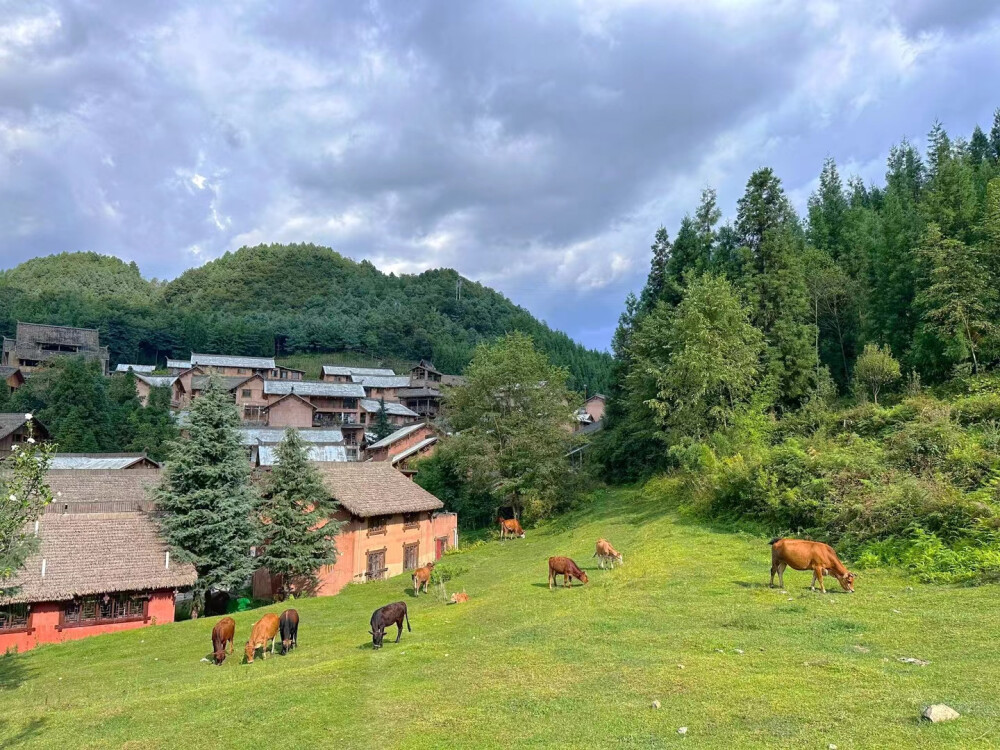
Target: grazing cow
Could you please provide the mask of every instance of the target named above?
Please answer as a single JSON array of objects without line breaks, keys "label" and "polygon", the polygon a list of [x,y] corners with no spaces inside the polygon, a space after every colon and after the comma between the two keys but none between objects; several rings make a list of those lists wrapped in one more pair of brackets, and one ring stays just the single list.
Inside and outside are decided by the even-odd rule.
[{"label": "grazing cow", "polygon": [[290,650],[297,647],[297,633],[299,622],[299,615],[295,609],[287,609],[280,615],[279,622],[279,630],[281,638],[281,654],[284,655]]},{"label": "grazing cow", "polygon": [[246,645],[245,650],[246,659],[248,664],[253,663],[257,648],[263,649],[263,659],[267,658],[267,641],[271,640],[271,653],[275,652],[275,644],[279,631],[279,617],[272,613],[268,613],[255,623],[252,629],[251,635]]},{"label": "grazing cow", "polygon": [[810,569],[814,572],[810,589],[815,590],[815,583],[819,582],[821,592],[826,594],[823,579],[825,574],[834,575],[847,592],[854,593],[854,580],[856,576],[842,564],[833,548],[824,543],[803,540],[776,538],[769,542],[772,548],[772,560],[770,586],[773,587],[775,572],[779,578],[779,586],[783,589],[783,572],[787,566],[800,571]]},{"label": "grazing cow", "polygon": [[619,565],[623,564],[623,556],[608,542],[602,538],[597,540],[595,553],[594,557],[599,557],[599,567],[603,569],[605,562],[608,562],[613,570],[616,561]]},{"label": "grazing cow", "polygon": [[558,556],[556,557],[550,557],[548,561],[549,569],[549,588],[552,589],[558,575],[562,575],[564,579],[563,583],[564,587],[572,587],[571,579],[575,577],[585,585],[588,581],[587,574],[578,567],[574,561],[567,557]]},{"label": "grazing cow", "polygon": [[516,518],[512,519],[505,519],[501,516],[497,519],[500,526],[500,530],[501,540],[507,537],[515,537],[524,538],[525,534],[519,522]]},{"label": "grazing cow", "polygon": [[450,603],[453,604],[464,603],[468,602],[469,598],[467,594],[464,590],[460,593],[454,593],[451,598]]},{"label": "grazing cow", "polygon": [[224,617],[217,622],[212,631],[212,638],[214,661],[216,665],[221,665],[225,660],[227,651],[226,646],[228,642],[228,653],[233,654],[233,643],[235,631],[235,621],[230,617]]},{"label": "grazing cow", "polygon": [[401,636],[403,623],[405,618],[407,630],[412,632],[408,619],[407,606],[405,602],[400,601],[383,606],[374,612],[370,622],[370,632],[373,638],[373,650],[381,648],[386,628],[394,624],[398,627],[396,642],[399,643]]},{"label": "grazing cow", "polygon": [[435,563],[430,561],[425,566],[414,570],[412,576],[412,580],[414,592],[414,596],[418,596],[421,586],[427,594],[429,582]]}]

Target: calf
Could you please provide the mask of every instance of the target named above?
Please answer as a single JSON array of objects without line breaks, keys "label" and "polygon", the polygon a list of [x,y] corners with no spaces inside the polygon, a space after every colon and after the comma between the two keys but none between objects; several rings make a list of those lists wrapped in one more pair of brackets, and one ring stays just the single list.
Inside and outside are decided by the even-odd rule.
[{"label": "calf", "polygon": [[469,598],[467,594],[464,590],[462,593],[454,593],[451,598],[450,603],[453,604],[464,603],[468,602]]},{"label": "calf", "polygon": [[854,593],[854,584],[855,574],[848,571],[839,559],[834,549],[825,543],[803,540],[776,538],[769,542],[772,548],[772,560],[770,586],[773,587],[775,572],[779,578],[779,586],[783,589],[783,573],[786,567],[791,567],[796,570],[813,570],[811,589],[815,591],[815,583],[819,582],[821,592],[826,594],[823,579],[825,574],[833,574],[847,592]]},{"label": "calf", "polygon": [[421,586],[426,594],[427,593],[429,581],[435,564],[433,561],[422,567],[414,570],[412,577],[414,596],[418,596]]},{"label": "calf", "polygon": [[572,587],[571,579],[575,577],[585,585],[588,581],[587,574],[578,567],[574,561],[567,557],[556,556],[558,557],[550,557],[548,561],[549,569],[549,588],[552,589],[558,575],[562,575],[564,579],[563,583],[564,587]]},{"label": "calf", "polygon": [[281,654],[284,655],[290,650],[297,647],[297,633],[299,622],[299,615],[295,609],[287,609],[280,615],[279,622],[279,628],[281,639]]},{"label": "calf", "polygon": [[246,659],[248,664],[253,663],[257,648],[263,649],[263,659],[267,658],[267,641],[271,640],[271,653],[275,652],[275,643],[279,630],[279,617],[272,613],[268,613],[255,623],[252,629],[251,635],[246,645],[245,650]]},{"label": "calf", "polygon": [[512,519],[503,519],[501,516],[497,519],[500,525],[500,535],[502,540],[506,537],[515,537],[524,538],[525,534],[519,522],[516,518]]},{"label": "calf", "polygon": [[235,631],[235,621],[230,617],[224,617],[217,622],[212,631],[213,657],[216,665],[221,665],[225,660],[227,651],[226,646],[228,642],[228,653],[233,654],[233,643]]},{"label": "calf", "polygon": [[383,606],[374,612],[370,622],[370,632],[373,638],[373,650],[381,648],[386,628],[393,624],[397,626],[398,630],[395,642],[399,643],[401,636],[403,623],[405,618],[407,630],[412,632],[408,619],[407,606],[405,602],[400,601]]},{"label": "calf", "polygon": [[594,557],[599,557],[599,567],[603,569],[605,562],[608,562],[613,569],[616,562],[620,565],[623,564],[623,556],[613,548],[613,546],[603,538],[597,540],[595,553]]}]

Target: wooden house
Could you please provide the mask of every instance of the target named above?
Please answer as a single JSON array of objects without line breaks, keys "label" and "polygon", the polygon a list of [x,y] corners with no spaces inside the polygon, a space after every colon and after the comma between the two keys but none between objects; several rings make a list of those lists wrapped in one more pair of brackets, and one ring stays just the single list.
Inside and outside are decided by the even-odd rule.
[{"label": "wooden house", "polygon": [[[384,405],[387,418],[391,425],[401,427],[419,420],[419,415],[402,404],[385,400]],[[382,409],[382,399],[362,399],[360,403],[361,408],[360,415],[361,424],[369,427],[377,422],[379,413]]]},{"label": "wooden house", "polygon": [[288,380],[295,381],[304,379],[304,371],[277,365],[273,358],[250,357],[204,354],[192,353],[190,361],[191,367],[199,367],[205,375],[212,373],[229,377],[257,375],[265,379]]},{"label": "wooden house", "polygon": [[409,388],[410,380],[408,376],[394,376],[352,375],[353,382],[363,386],[367,399],[379,400],[383,399],[387,402],[399,402],[398,393],[400,389]]},{"label": "wooden house", "polygon": [[0,654],[9,649],[24,651],[41,644],[72,640],[99,634],[173,622],[176,590],[193,585],[197,576],[192,566],[174,561],[147,512],[151,508],[146,492],[159,481],[159,471],[138,470],[134,471],[50,471],[46,481],[57,496],[57,501],[49,505],[33,530],[39,538],[39,547],[11,581],[16,591],[10,596],[0,599]]},{"label": "wooden house", "polygon": [[24,413],[0,413],[0,458],[8,455],[14,445],[18,445],[26,442],[31,437],[40,442],[48,440],[50,436],[46,427],[36,420],[32,419],[31,430],[29,431],[28,420]]},{"label": "wooden house", "polygon": [[135,384],[138,397],[143,406],[148,406],[149,398],[154,388],[168,388],[171,392],[171,408],[179,408],[181,403],[174,388],[175,383],[178,379],[174,376],[158,376],[139,374],[135,374]]},{"label": "wooden house", "polygon": [[8,388],[7,392],[11,393],[23,385],[25,381],[25,377],[19,367],[9,366],[0,366],[0,388]]},{"label": "wooden house", "polygon": [[393,377],[397,374],[391,369],[383,368],[372,368],[345,366],[323,365],[321,375],[321,380],[326,382],[347,383],[352,383],[354,376],[368,376]]},{"label": "wooden house", "polygon": [[107,347],[100,346],[99,333],[96,329],[89,329],[41,324],[33,324],[17,322],[15,338],[3,338],[0,360],[0,366],[19,368],[25,372],[30,372],[59,356],[80,356],[100,362],[103,374],[107,376],[109,369],[109,352]]},{"label": "wooden house", "polygon": [[366,446],[364,453],[364,460],[375,462],[386,462],[400,470],[408,471],[410,462],[432,454],[439,439],[438,433],[428,423],[418,423],[400,429],[380,440]]},{"label": "wooden house", "polygon": [[[316,594],[334,595],[351,583],[360,583],[395,576],[440,558],[446,550],[457,545],[457,514],[441,512],[443,505],[440,500],[385,463],[352,462],[316,464],[326,486],[340,506],[334,516],[344,524],[336,537],[337,562],[321,570]],[[269,598],[278,590],[279,582],[273,580],[266,570],[261,569],[253,576],[254,597]]]},{"label": "wooden house", "polygon": [[155,365],[123,364],[118,364],[114,370],[114,374],[123,374],[131,371],[134,374],[152,375],[156,369]]}]

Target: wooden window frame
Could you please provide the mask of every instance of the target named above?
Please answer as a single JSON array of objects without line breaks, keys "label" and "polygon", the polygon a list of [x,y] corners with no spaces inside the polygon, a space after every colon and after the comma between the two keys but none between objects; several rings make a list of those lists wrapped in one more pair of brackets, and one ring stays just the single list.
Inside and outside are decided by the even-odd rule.
[{"label": "wooden window frame", "polygon": [[244,398],[252,398],[252,389],[248,389],[244,388],[246,389],[241,389],[241,397]]},{"label": "wooden window frame", "polygon": [[[26,618],[23,626],[19,625],[16,627],[0,627],[0,636],[16,634],[32,634],[35,630],[32,624],[33,612],[32,613],[31,603],[25,603],[26,613]],[[20,606],[17,604],[6,605],[2,608]]]},{"label": "wooden window frame", "polygon": [[[367,536],[383,535],[387,533],[388,519],[389,517],[385,515],[379,515],[377,516],[371,516],[367,518]],[[382,524],[378,525],[375,525],[380,518]]]},{"label": "wooden window frame", "polygon": [[[405,530],[418,529],[420,526],[421,516],[420,512],[416,512],[412,513],[403,513],[403,529]],[[408,520],[408,517],[415,517],[415,520]]]},{"label": "wooden window frame", "polygon": [[[364,577],[366,581],[379,580],[384,580],[387,578],[388,566],[384,559],[387,557],[387,546],[379,549],[371,549],[366,551],[365,561],[366,563]],[[383,557],[383,566],[380,570],[376,571],[377,576],[373,578],[371,568],[369,562],[370,556],[374,554],[381,554]]]},{"label": "wooden window frame", "polygon": [[[410,570],[414,570],[420,567],[419,558],[419,542],[415,542],[411,543],[407,543],[403,544],[403,567],[404,571]],[[412,567],[407,567],[407,553],[410,549],[414,549],[414,558]]]},{"label": "wooden window frame", "polygon": [[[124,618],[103,618],[99,616],[94,619],[81,622],[65,622],[66,606],[69,602],[64,602],[60,609],[59,620],[56,630],[61,631],[67,629],[136,622],[148,623],[150,619],[149,610],[150,595],[144,595],[141,615]],[[120,596],[130,592],[109,592],[108,597]],[[79,597],[81,601],[92,598],[99,601],[100,596]],[[143,594],[136,594],[137,597]]]}]

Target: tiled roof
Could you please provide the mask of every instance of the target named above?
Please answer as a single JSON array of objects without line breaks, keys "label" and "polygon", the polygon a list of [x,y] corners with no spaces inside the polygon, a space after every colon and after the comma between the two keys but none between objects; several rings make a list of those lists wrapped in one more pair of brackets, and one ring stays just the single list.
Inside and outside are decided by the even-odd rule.
[{"label": "tiled roof", "polygon": [[410,457],[419,453],[437,442],[439,438],[436,436],[430,436],[419,443],[391,457],[391,462],[393,465]]},{"label": "tiled roof", "polygon": [[356,516],[365,517],[388,514],[427,511],[443,508],[441,501],[399,472],[388,462],[346,462],[342,463],[326,463],[317,465],[325,485],[337,501],[347,510]]},{"label": "tiled roof", "polygon": [[354,375],[369,376],[395,376],[395,372],[391,369],[383,368],[373,368],[344,366],[324,365],[322,369],[324,375],[333,375],[350,376]]},{"label": "tiled roof", "polygon": [[334,383],[315,381],[286,381],[266,380],[264,384],[264,394],[269,395],[285,395],[291,393],[307,397],[346,397],[363,398],[365,394],[362,385],[351,383]]},{"label": "tiled roof", "polygon": [[387,447],[401,439],[426,426],[422,423],[412,425],[408,426],[399,429],[372,445],[368,446],[368,450]]},{"label": "tiled roof", "polygon": [[440,383],[446,386],[463,386],[466,382],[466,377],[459,375],[455,375],[443,374]]},{"label": "tiled roof", "polygon": [[[222,383],[224,388],[229,391],[233,390],[254,376],[239,375],[235,376],[225,376],[215,375]],[[191,380],[191,387],[192,391],[207,390],[209,381],[212,376],[206,375],[193,376]]]},{"label": "tiled roof", "polygon": [[[417,418],[418,414],[414,412],[402,404],[391,402],[385,402],[385,410],[387,414],[406,417]],[[362,408],[367,412],[377,414],[381,408],[381,401],[377,399],[362,399],[360,403]]]},{"label": "tiled roof", "polygon": [[116,366],[115,372],[128,372],[130,369],[133,373],[150,374],[155,371],[155,365],[120,364]]},{"label": "tiled roof", "polygon": [[6,437],[25,424],[26,420],[23,413],[0,413],[0,439]]},{"label": "tiled roof", "polygon": [[[263,427],[261,428],[242,428],[238,430],[243,445],[270,444],[277,444],[284,438],[285,428]],[[299,428],[298,431],[304,442],[315,444],[333,444],[342,443],[344,439],[342,431],[338,428],[329,427],[321,428]]]},{"label": "tiled roof", "polygon": [[133,471],[54,471],[46,478],[53,491],[62,493],[39,521],[40,550],[31,556],[10,584],[20,588],[8,601],[21,602],[60,601],[80,596],[120,591],[149,590],[190,586],[197,580],[194,567],[172,560],[167,564],[167,545],[159,536],[153,521],[145,513],[135,510],[102,511],[103,507],[117,505],[124,508],[148,500],[147,489],[159,481],[159,471],[138,469]]},{"label": "tiled roof", "polygon": [[438,374],[442,374],[435,367],[431,361],[425,359],[421,359],[418,365],[412,369],[422,368],[426,370]]},{"label": "tiled roof", "polygon": [[191,368],[192,364],[190,360],[185,360],[167,359],[166,364],[167,369],[182,369],[186,370]]},{"label": "tiled roof", "polygon": [[397,397],[402,398],[441,398],[441,393],[439,390],[431,388],[407,388],[405,389],[400,389],[397,393]]},{"label": "tiled roof", "polygon": [[[345,446],[325,445],[311,445],[308,449],[308,461],[313,462],[325,463],[332,462],[348,462]],[[261,445],[257,450],[257,461],[260,466],[274,466],[277,462],[277,447],[272,445]]]},{"label": "tiled roof", "polygon": [[192,365],[247,368],[252,369],[276,369],[274,358],[249,357],[203,354],[192,353],[191,358]]},{"label": "tiled roof", "polygon": [[136,379],[146,383],[152,387],[171,387],[178,378],[175,376],[158,376],[136,375]]},{"label": "tiled roof", "polygon": [[595,399],[603,401],[606,401],[606,395],[599,393],[595,393],[587,399],[588,402]]},{"label": "tiled roof", "polygon": [[12,366],[0,366],[0,379],[5,379],[18,372],[19,368]]},{"label": "tiled roof", "polygon": [[137,464],[145,464],[151,461],[144,453],[55,453],[52,458],[50,469],[55,470],[119,470],[126,469]]},{"label": "tiled roof", "polygon": [[355,383],[359,383],[365,387],[384,388],[407,388],[410,384],[410,378],[407,376],[377,376],[359,375],[355,374],[351,376]]}]

